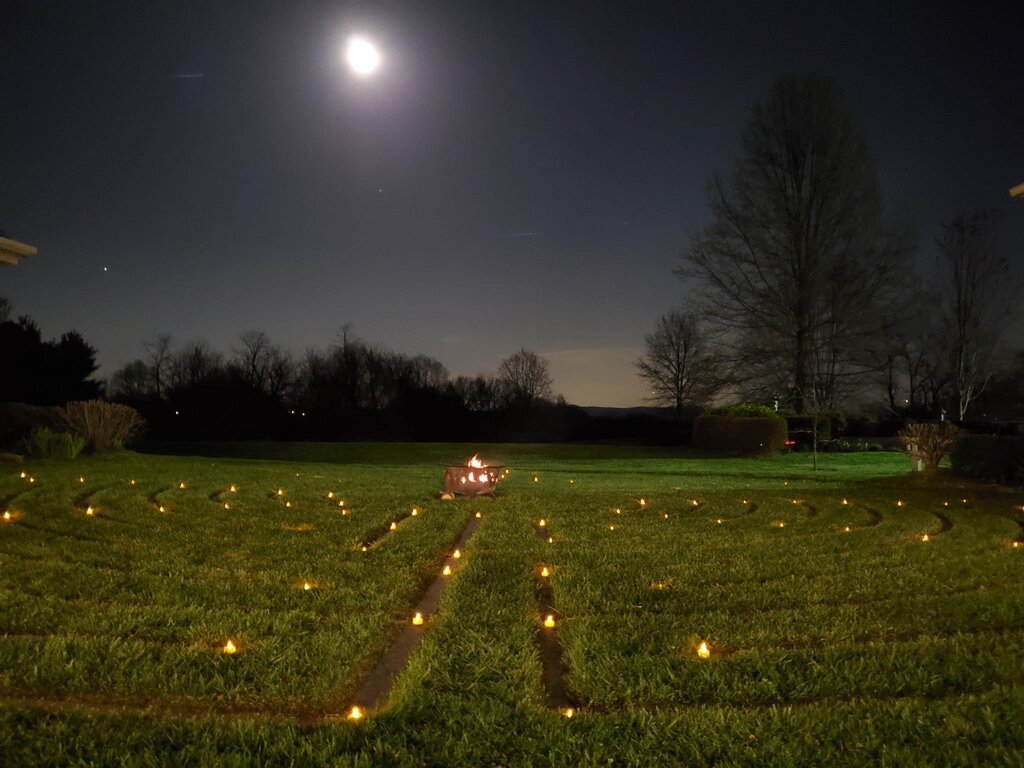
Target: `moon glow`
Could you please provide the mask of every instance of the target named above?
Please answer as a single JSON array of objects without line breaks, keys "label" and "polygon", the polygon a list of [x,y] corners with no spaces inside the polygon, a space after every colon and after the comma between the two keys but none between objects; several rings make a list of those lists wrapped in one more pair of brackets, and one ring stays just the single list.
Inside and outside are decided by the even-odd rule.
[{"label": "moon glow", "polygon": [[345,52],[345,57],[349,66],[355,74],[365,77],[370,75],[378,69],[381,59],[379,51],[373,43],[365,37],[353,36],[348,39]]}]

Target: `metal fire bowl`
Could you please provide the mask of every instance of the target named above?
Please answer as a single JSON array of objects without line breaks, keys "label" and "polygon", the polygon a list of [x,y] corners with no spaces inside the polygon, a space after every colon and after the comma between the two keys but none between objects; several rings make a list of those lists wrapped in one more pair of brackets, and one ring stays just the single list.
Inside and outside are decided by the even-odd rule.
[{"label": "metal fire bowl", "polygon": [[504,467],[500,465],[492,465],[482,468],[475,468],[464,465],[446,465],[445,491],[452,494],[471,496],[494,494],[497,483],[500,478],[500,470]]}]

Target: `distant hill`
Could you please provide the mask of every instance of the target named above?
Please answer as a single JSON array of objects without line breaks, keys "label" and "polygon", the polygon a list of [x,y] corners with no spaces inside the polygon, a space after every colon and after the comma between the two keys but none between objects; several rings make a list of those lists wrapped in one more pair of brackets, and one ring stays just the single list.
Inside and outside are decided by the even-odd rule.
[{"label": "distant hill", "polygon": [[[581,406],[581,408],[588,416],[600,418],[624,418],[632,416],[650,416],[668,418],[674,416],[674,409],[663,407],[642,406],[627,408],[604,407],[598,406]],[[693,406],[684,409],[683,416],[691,418],[701,412],[702,408],[698,406]]]}]

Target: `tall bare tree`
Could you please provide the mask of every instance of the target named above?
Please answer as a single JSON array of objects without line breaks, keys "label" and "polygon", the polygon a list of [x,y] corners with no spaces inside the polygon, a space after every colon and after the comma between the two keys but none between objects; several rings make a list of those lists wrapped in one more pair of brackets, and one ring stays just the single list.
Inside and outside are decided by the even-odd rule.
[{"label": "tall bare tree", "polygon": [[865,353],[876,337],[876,324],[890,277],[907,249],[885,222],[877,182],[866,148],[835,82],[823,77],[788,77],[776,82],[765,102],[755,107],[742,132],[737,167],[729,183],[716,178],[708,195],[714,222],[692,240],[678,273],[700,279],[705,298],[703,309],[714,330],[719,331],[743,387],[768,392],[791,391],[798,413],[813,399],[816,408],[831,409],[869,368]]},{"label": "tall bare tree", "polygon": [[498,377],[503,381],[512,400],[531,402],[539,400],[550,400],[553,395],[552,389],[553,381],[549,373],[547,361],[535,352],[523,348],[504,360],[499,366]]},{"label": "tall bare tree", "polygon": [[971,402],[983,392],[999,366],[1004,327],[1011,314],[1015,297],[1008,260],[998,250],[995,243],[995,233],[998,216],[993,210],[961,215],[942,225],[942,232],[937,241],[939,256],[939,286],[946,354],[960,420],[964,419]]},{"label": "tall bare tree", "polygon": [[160,334],[142,343],[148,362],[153,391],[158,398],[165,396],[167,389],[170,385],[170,372],[173,355],[171,335],[166,334]]},{"label": "tall bare tree", "polygon": [[671,406],[680,413],[685,403],[704,403],[712,397],[723,385],[721,361],[711,350],[707,334],[702,330],[699,319],[694,312],[672,311],[659,318],[654,332],[645,336],[645,354],[635,362],[639,375],[649,383],[652,393],[647,399],[652,402]]}]

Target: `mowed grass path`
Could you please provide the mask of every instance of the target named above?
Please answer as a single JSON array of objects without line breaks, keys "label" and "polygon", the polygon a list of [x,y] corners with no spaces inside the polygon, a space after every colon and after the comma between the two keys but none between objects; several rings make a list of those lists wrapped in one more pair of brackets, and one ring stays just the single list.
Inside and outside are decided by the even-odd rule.
[{"label": "mowed grass path", "polygon": [[[15,519],[0,529],[0,764],[684,765],[689,764],[784,765],[1024,765],[1024,545],[1022,494],[910,478],[905,457],[894,453],[828,456],[815,474],[805,454],[761,460],[701,460],[661,450],[567,446],[252,445],[229,447],[244,459],[123,455],[3,469],[0,494]],[[483,520],[385,708],[356,724],[341,719],[357,685],[402,626],[459,532],[477,511]],[[539,564],[549,565],[570,688],[583,710],[571,721],[545,708],[536,638],[541,621],[535,589]],[[439,501],[444,463],[474,452],[513,469],[494,499]],[[364,553],[360,545],[400,519],[397,528]],[[696,657],[699,641],[710,644],[710,659]],[[553,544],[534,532],[542,517]],[[233,656],[221,652],[228,638],[239,648]]]}]

